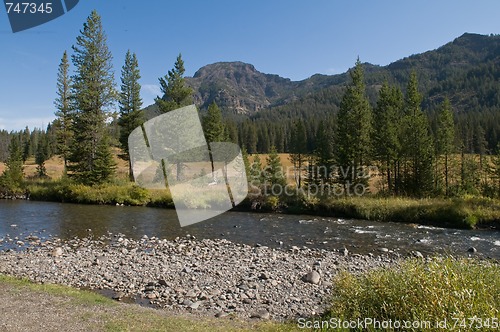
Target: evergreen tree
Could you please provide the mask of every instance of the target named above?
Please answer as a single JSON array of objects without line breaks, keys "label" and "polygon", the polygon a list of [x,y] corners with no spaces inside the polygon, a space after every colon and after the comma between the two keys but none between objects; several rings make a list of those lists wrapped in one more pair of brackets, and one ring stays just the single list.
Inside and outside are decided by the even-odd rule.
[{"label": "evergreen tree", "polygon": [[290,141],[290,154],[289,158],[294,168],[294,175],[296,183],[297,188],[301,188],[302,182],[303,166],[306,160],[307,146],[307,142],[306,131],[302,120],[297,120],[294,125],[291,136]]},{"label": "evergreen tree", "polygon": [[494,182],[495,194],[496,197],[500,197],[500,143],[499,143],[496,148],[495,153],[492,157],[492,165],[489,171],[490,175],[490,176]]},{"label": "evergreen tree", "polygon": [[404,185],[407,194],[418,196],[424,196],[429,195],[432,190],[433,182],[433,143],[429,131],[429,124],[428,119],[421,109],[421,96],[418,90],[418,85],[416,73],[412,72],[408,83],[407,92],[405,103],[405,114],[403,118],[402,129],[402,139],[404,150],[403,152],[406,160]]},{"label": "evergreen tree", "polygon": [[70,152],[71,141],[73,137],[73,129],[72,127],[73,117],[72,113],[73,109],[71,101],[71,79],[69,76],[69,65],[67,52],[65,51],[60,63],[57,76],[57,97],[54,103],[57,109],[55,113],[57,117],[55,122],[57,142],[57,148],[59,155],[63,158],[64,168],[64,175],[67,175],[67,169]]},{"label": "evergreen tree", "polygon": [[74,128],[75,138],[72,143],[69,169],[80,182],[87,184],[98,184],[109,180],[114,171],[114,164],[110,150],[108,135],[106,127],[106,121],[109,116],[107,109],[115,102],[116,92],[114,86],[114,77],[112,69],[112,56],[106,44],[107,39],[101,23],[101,17],[94,9],[84,24],[81,35],[77,37],[76,45],[73,46],[74,54],[72,58],[76,71],[73,77],[72,94],[74,95],[76,112],[74,118]]},{"label": "evergreen tree", "polygon": [[208,143],[213,142],[222,142],[227,141],[228,137],[227,137],[224,123],[222,119],[222,114],[219,108],[215,102],[214,102],[209,105],[207,112],[207,115],[203,119],[203,126],[206,139]]},{"label": "evergreen tree", "polygon": [[354,68],[350,72],[351,82],[347,88],[342,99],[338,115],[338,128],[336,138],[336,145],[337,149],[336,153],[337,161],[340,171],[339,179],[343,186],[345,193],[351,192],[348,187],[353,186],[359,183],[367,186],[367,180],[363,177],[358,177],[357,175],[361,167],[365,166],[369,161],[371,143],[370,139],[372,128],[372,113],[371,108],[365,93],[365,87],[363,70],[361,62],[358,59]]},{"label": "evergreen tree", "polygon": [[[185,69],[181,54],[179,54],[174,65],[173,69],[168,71],[166,76],[159,78],[160,88],[164,96],[155,98],[155,102],[162,114],[192,104],[192,98],[193,90],[186,85],[184,77]],[[176,178],[179,182],[182,178],[182,173],[184,165],[181,160],[174,160],[175,158],[170,161],[176,164]],[[163,160],[162,165],[162,173],[167,174],[166,166]],[[156,134],[162,135],[160,132]]]},{"label": "evergreen tree", "polygon": [[447,97],[443,102],[440,109],[438,114],[437,133],[436,148],[437,156],[444,156],[444,167],[445,189],[445,193],[448,197],[449,193],[449,158],[451,154],[455,152],[455,130],[453,116],[451,109],[451,105]]},{"label": "evergreen tree", "polygon": [[225,120],[224,122],[224,126],[226,133],[227,139],[231,142],[237,144],[239,143],[238,134],[238,129],[237,125],[234,121],[230,120]]},{"label": "evergreen tree", "polygon": [[37,172],[39,177],[46,177],[47,175],[46,173],[45,162],[49,157],[49,149],[47,136],[48,135],[45,134],[41,135],[41,136],[37,146],[35,157],[35,159],[37,166]]},{"label": "evergreen tree", "polygon": [[485,185],[487,181],[487,177],[485,163],[485,156],[487,152],[487,142],[485,137],[486,135],[484,128],[481,124],[477,124],[474,135],[474,152],[479,155],[479,177],[483,185]]},{"label": "evergreen tree", "polygon": [[23,162],[27,162],[26,161],[29,157],[33,155],[33,150],[31,138],[31,133],[28,127],[26,126],[24,130],[21,134],[22,154],[22,156]]},{"label": "evergreen tree", "polygon": [[401,148],[400,136],[399,132],[401,123],[403,104],[403,96],[401,90],[396,87],[390,87],[386,81],[379,92],[379,96],[376,107],[374,111],[374,128],[373,135],[374,157],[380,162],[382,172],[385,173],[388,192],[394,192],[398,190],[394,184],[398,182],[395,178],[397,175],[397,161]]},{"label": "evergreen tree", "polygon": [[250,163],[248,154],[245,148],[242,148],[241,151],[244,165],[244,169],[247,177],[247,179],[250,175],[251,164]]},{"label": "evergreen tree", "polygon": [[193,90],[186,85],[184,77],[185,69],[181,54],[179,54],[174,65],[173,69],[168,71],[166,76],[159,78],[160,87],[164,97],[157,97],[155,101],[161,113],[165,113],[178,108],[192,104],[192,98]]},{"label": "evergreen tree", "polygon": [[266,185],[272,188],[274,185],[285,186],[286,184],[286,180],[282,164],[281,163],[280,158],[275,147],[272,146],[269,154],[266,160],[266,166],[264,170],[264,174]]},{"label": "evergreen tree", "polygon": [[250,166],[250,173],[249,171],[250,178],[249,180],[250,184],[256,185],[260,185],[263,181],[264,180],[262,164],[259,155],[255,154],[252,163]]},{"label": "evergreen tree", "polygon": [[118,124],[120,127],[120,136],[119,140],[129,164],[129,176],[131,181],[133,181],[133,176],[132,167],[129,155],[128,138],[131,132],[139,126],[143,124],[144,120],[144,115],[141,109],[142,105],[142,100],[140,96],[141,87],[139,83],[140,75],[137,58],[135,53],[131,54],[130,50],[126,52],[125,63],[122,68],[121,77],[121,91],[119,96],[120,116],[118,120]]},{"label": "evergreen tree", "polygon": [[313,155],[309,162],[309,167],[310,171],[314,171],[316,173],[315,177],[309,176],[310,180],[315,179],[317,184],[325,186],[332,185],[334,173],[332,175],[334,163],[334,145],[333,147],[334,135],[332,125],[328,126],[329,123],[321,122],[318,127],[315,144],[316,147],[313,153]]},{"label": "evergreen tree", "polygon": [[3,188],[11,193],[15,193],[19,192],[22,185],[22,181],[24,176],[23,171],[23,157],[21,148],[17,137],[12,137],[8,150],[9,152],[9,156],[6,162],[6,168],[2,174],[0,183]]},{"label": "evergreen tree", "polygon": [[242,133],[243,131],[243,136],[241,140],[240,141],[244,143],[246,148],[249,153],[254,154],[252,153],[257,153],[257,132],[254,123],[249,120],[248,120],[243,123]]},{"label": "evergreen tree", "polygon": [[[215,175],[215,167],[212,152],[210,147],[210,143],[215,142],[220,142],[227,141],[227,138],[224,124],[222,120],[222,116],[221,112],[219,108],[215,102],[214,102],[208,106],[207,114],[203,119],[203,127],[206,140],[210,151],[210,155],[212,171]],[[227,174],[225,170],[223,174]]]}]

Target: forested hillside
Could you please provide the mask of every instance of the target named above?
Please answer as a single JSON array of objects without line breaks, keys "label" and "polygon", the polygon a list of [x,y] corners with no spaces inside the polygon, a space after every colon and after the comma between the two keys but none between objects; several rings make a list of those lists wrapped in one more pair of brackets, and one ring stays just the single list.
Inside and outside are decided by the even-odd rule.
[{"label": "forested hillside", "polygon": [[[500,134],[500,36],[495,35],[487,36],[468,33],[435,50],[407,57],[384,67],[364,63],[366,93],[371,105],[375,106],[379,90],[385,81],[405,91],[411,71],[415,70],[419,84],[419,91],[422,95],[422,108],[429,117],[432,131],[436,131],[436,108],[446,97],[450,100],[457,127],[457,144],[464,146],[466,152],[494,151]],[[193,77],[185,79],[195,90],[194,100],[202,110],[215,101],[226,115],[233,115],[228,125],[235,136],[238,130],[239,143],[245,145],[249,152],[268,152],[271,145],[275,145],[279,151],[288,152],[291,124],[294,119],[304,119],[310,150],[314,148],[312,138],[316,136],[318,123],[336,114],[349,76],[345,73],[338,75],[315,75],[306,80],[295,82],[274,75],[262,74],[249,64],[236,63],[219,63],[203,67]]]}]

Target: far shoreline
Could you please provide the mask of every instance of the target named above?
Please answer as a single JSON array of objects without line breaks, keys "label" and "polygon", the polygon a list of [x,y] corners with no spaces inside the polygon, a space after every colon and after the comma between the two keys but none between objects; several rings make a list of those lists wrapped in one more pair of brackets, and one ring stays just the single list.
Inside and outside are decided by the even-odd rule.
[{"label": "far shoreline", "polygon": [[[469,229],[500,230],[500,200],[482,197],[446,198],[429,198],[425,199],[369,196],[357,197],[327,198],[311,203],[297,197],[276,198],[272,195],[251,200],[248,198],[230,211],[235,212],[250,212],[316,216],[341,218],[423,225],[456,229]],[[14,199],[92,205],[141,206],[157,208],[176,209],[167,190],[157,191],[144,189],[132,184],[124,185],[107,185],[96,187],[89,187],[60,181],[51,183],[31,183],[23,194],[12,195],[0,194],[0,199]]]}]

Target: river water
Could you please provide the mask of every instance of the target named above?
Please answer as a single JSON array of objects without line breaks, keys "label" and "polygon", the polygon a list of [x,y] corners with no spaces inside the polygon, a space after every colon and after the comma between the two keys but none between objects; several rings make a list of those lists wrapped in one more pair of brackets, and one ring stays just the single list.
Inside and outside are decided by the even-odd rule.
[{"label": "river water", "polygon": [[469,255],[468,249],[473,247],[477,249],[476,256],[500,259],[500,232],[487,230],[460,230],[392,223],[300,215],[288,215],[242,212],[228,212],[207,221],[181,228],[174,210],[140,207],[98,206],[26,201],[16,201],[0,200],[0,250],[13,249],[20,250],[24,247],[15,243],[24,240],[28,235],[35,235],[43,239],[58,237],[63,239],[114,234],[123,234],[127,237],[138,239],[144,236],[172,239],[190,234],[198,238],[224,238],[235,242],[253,245],[259,244],[268,246],[289,248],[293,246],[330,249],[339,249],[346,248],[352,253],[364,254],[391,251],[405,255],[413,251],[419,251],[424,254],[450,254],[464,256]]}]

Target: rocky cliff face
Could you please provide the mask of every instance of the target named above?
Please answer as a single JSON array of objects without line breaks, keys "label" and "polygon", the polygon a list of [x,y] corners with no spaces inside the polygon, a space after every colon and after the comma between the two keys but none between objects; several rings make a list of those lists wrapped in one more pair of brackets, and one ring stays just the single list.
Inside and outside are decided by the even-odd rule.
[{"label": "rocky cliff face", "polygon": [[256,70],[253,65],[240,62],[221,62],[205,66],[198,70],[192,78],[186,78],[187,82],[195,91],[194,102],[202,108],[206,108],[211,103],[215,101],[219,107],[235,114],[243,114],[247,115],[276,104],[286,102],[287,99],[293,97],[293,88],[298,84],[288,79],[283,78],[277,75],[264,74]]}]

